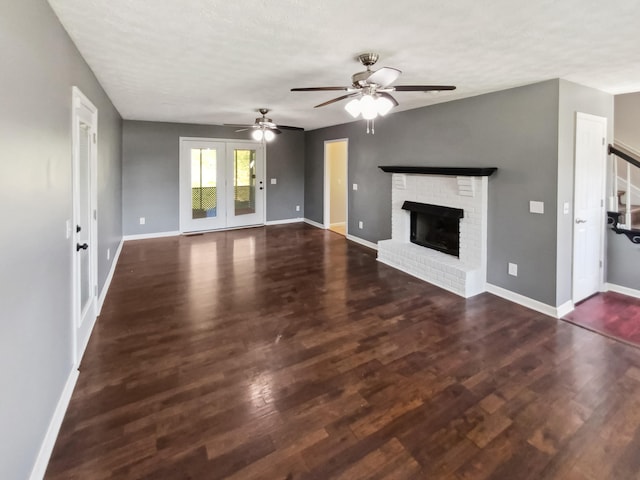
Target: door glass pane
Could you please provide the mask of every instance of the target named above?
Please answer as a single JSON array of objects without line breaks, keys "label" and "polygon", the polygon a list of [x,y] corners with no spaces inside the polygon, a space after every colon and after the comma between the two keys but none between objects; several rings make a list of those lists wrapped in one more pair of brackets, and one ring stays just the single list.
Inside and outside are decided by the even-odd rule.
[{"label": "door glass pane", "polygon": [[237,215],[255,214],[256,210],[255,200],[256,194],[255,188],[256,180],[256,150],[250,149],[234,149],[234,214]]},{"label": "door glass pane", "polygon": [[[89,196],[90,178],[89,172],[90,154],[90,131],[86,125],[82,124],[79,130],[79,163],[78,167],[79,179],[79,224],[80,230],[77,238],[80,245],[89,243],[89,234],[91,223],[90,200]],[[90,300],[91,292],[90,260],[89,249],[79,251],[80,256],[79,260],[80,264],[80,302],[81,312],[84,312],[85,307]]]},{"label": "door glass pane", "polygon": [[217,216],[217,184],[216,186],[217,152],[215,149],[207,149],[191,148],[191,178],[192,200],[192,218],[194,219]]}]

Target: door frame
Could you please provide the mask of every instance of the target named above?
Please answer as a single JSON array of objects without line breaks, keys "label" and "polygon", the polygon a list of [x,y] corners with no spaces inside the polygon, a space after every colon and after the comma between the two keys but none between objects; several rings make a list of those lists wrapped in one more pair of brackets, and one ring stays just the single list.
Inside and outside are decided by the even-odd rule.
[{"label": "door frame", "polygon": [[[74,365],[79,365],[87,345],[97,317],[98,291],[97,273],[98,225],[97,178],[98,126],[98,111],[94,104],[86,97],[78,87],[72,86],[72,223],[70,227],[72,266],[72,303],[73,331],[73,357]],[[84,118],[88,118],[92,125],[90,140],[91,147],[89,162],[89,210],[91,214],[91,221],[89,227],[89,254],[90,282],[92,287],[90,308],[93,312],[88,319],[91,325],[82,325],[82,314],[80,302],[80,286],[79,261],[76,248],[77,238],[76,226],[78,225],[80,212],[79,203],[79,192],[80,188],[78,167],[80,159],[80,147],[78,131],[78,124]],[[87,329],[86,338],[81,338],[78,333],[82,327]]]},{"label": "door frame", "polygon": [[600,178],[600,192],[601,205],[599,217],[599,221],[601,226],[600,231],[599,259],[600,267],[598,282],[599,282],[599,291],[604,291],[604,274],[606,215],[605,209],[606,185],[607,151],[606,147],[607,141],[607,118],[581,112],[576,112],[575,117],[574,142],[574,166],[573,201],[572,230],[572,282],[571,297],[574,304],[580,300],[576,300],[576,270],[575,265],[576,241],[576,218],[577,214],[576,195],[577,190],[576,187],[578,181],[577,156],[578,123],[580,119],[594,121],[601,124],[603,128],[602,160],[599,172]]},{"label": "door frame", "polygon": [[[196,232],[201,233],[205,232],[229,230],[262,225],[266,225],[267,201],[266,189],[267,165],[267,149],[263,142],[251,140],[222,138],[202,137],[195,137],[179,136],[179,155],[178,159],[179,181],[178,187],[179,205],[179,230],[181,234]],[[226,166],[228,159],[228,153],[227,149],[229,145],[239,144],[257,148],[262,166],[262,185],[263,189],[262,208],[262,224],[251,224],[240,226],[228,226],[217,228],[198,230],[185,229],[184,215],[183,212],[186,207],[185,200],[182,190],[185,177],[187,173],[183,167],[182,155],[184,144],[189,141],[223,143],[225,146],[224,153],[225,175],[225,200],[226,200],[228,181]]]},{"label": "door frame", "polygon": [[330,212],[331,200],[330,196],[331,190],[331,184],[329,174],[329,164],[327,156],[327,145],[333,143],[344,142],[346,146],[345,167],[346,171],[345,194],[345,239],[349,234],[349,167],[349,138],[337,138],[339,139],[324,140],[324,146],[323,156],[324,162],[324,177],[323,194],[324,198],[323,205],[323,229],[330,229]]}]

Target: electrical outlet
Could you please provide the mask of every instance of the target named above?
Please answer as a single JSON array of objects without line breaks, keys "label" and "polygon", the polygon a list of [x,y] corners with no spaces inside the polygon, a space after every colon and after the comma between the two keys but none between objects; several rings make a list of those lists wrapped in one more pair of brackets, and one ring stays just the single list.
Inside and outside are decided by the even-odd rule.
[{"label": "electrical outlet", "polygon": [[296,205],[296,211],[300,211],[300,205]]},{"label": "electrical outlet", "polygon": [[358,186],[355,182],[353,185],[353,190],[356,191],[358,190]]},{"label": "electrical outlet", "polygon": [[108,248],[107,251],[107,260],[110,260],[110,248]]},{"label": "electrical outlet", "polygon": [[359,229],[363,229],[363,221],[359,221],[358,223],[358,227]]},{"label": "electrical outlet", "polygon": [[518,265],[513,263],[508,263],[508,274],[514,276],[518,277]]},{"label": "electrical outlet", "polygon": [[270,181],[271,184],[273,185],[277,184],[277,179],[275,178],[271,178]]},{"label": "electrical outlet", "polygon": [[139,223],[140,225],[144,225],[146,224],[146,220],[145,217],[140,217],[139,219]]}]

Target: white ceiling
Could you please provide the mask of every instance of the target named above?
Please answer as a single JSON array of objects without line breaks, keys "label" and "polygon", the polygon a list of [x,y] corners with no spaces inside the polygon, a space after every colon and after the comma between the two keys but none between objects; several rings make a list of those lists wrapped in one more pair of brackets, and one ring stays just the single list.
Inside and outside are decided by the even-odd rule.
[{"label": "white ceiling", "polygon": [[276,123],[312,129],[351,121],[340,102],[316,110],[312,106],[336,96],[341,92],[289,92],[294,87],[350,85],[350,75],[363,69],[354,57],[369,50],[381,54],[377,66],[394,66],[404,72],[396,84],[453,84],[459,88],[453,93],[400,92],[395,95],[400,104],[397,111],[558,77],[616,94],[640,90],[640,2],[633,0],[536,0],[524,2],[509,0],[350,0],[48,0],[124,119],[216,124],[253,122],[258,107],[272,108],[271,116]]}]

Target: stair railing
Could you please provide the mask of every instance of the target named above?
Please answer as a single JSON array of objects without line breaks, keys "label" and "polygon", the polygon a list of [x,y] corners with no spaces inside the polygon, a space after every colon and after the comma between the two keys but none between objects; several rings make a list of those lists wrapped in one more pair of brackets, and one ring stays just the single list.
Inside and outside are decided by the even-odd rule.
[{"label": "stair railing", "polygon": [[[632,169],[636,168],[640,169],[640,154],[629,147],[618,143],[608,145],[608,153],[625,161],[624,172],[624,178],[620,176],[618,162],[614,157],[613,168],[613,190],[614,194],[609,206],[609,222],[612,226],[613,230],[620,234],[626,234],[633,243],[639,243],[638,230],[633,228],[633,202],[634,190],[640,190],[638,187],[633,184],[632,175]],[[624,191],[620,188],[623,181],[625,186]],[[624,210],[624,215],[620,214],[621,206]],[[620,197],[624,194],[624,204]]]}]

